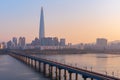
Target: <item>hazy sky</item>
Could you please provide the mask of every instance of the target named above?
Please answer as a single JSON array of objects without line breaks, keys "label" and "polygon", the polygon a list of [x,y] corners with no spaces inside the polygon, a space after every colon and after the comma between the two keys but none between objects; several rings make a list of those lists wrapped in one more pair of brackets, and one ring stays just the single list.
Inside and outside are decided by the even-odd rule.
[{"label": "hazy sky", "polygon": [[95,42],[95,40],[97,37],[101,37],[109,39],[109,41],[116,40],[120,40],[120,0],[0,0],[0,41],[7,41],[11,39],[13,37],[25,36],[27,38],[27,42],[31,42],[35,37],[38,37],[39,30],[40,10],[42,5],[44,9],[45,23],[45,31],[46,37],[49,36],[56,36],[60,38],[66,38],[67,42],[77,43],[86,42]]}]

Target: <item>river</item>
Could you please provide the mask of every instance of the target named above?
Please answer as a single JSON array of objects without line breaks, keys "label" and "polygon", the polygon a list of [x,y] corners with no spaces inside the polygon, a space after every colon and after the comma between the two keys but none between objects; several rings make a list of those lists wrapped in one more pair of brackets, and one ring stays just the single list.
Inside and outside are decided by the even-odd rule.
[{"label": "river", "polygon": [[[62,63],[77,67],[84,69],[91,70],[89,71],[94,71],[99,73],[106,74],[112,76],[119,77],[120,79],[120,55],[116,54],[112,54],[96,53],[90,53],[86,54],[58,54],[60,55],[56,54],[52,55],[53,54],[45,55],[35,55],[36,57],[40,57],[48,59]],[[49,80],[49,79],[44,77],[44,76],[33,69],[27,65],[12,57],[8,55],[0,55],[0,80]]]},{"label": "river", "polygon": [[27,66],[29,65],[27,65],[23,63],[8,55],[0,55],[0,80],[50,80],[46,78],[43,77],[45,76],[43,76],[31,68]]},{"label": "river", "polygon": [[112,54],[96,53],[89,53],[87,54],[71,54],[53,55],[49,54],[51,55],[37,55],[37,57],[40,57],[48,59],[62,63],[78,67],[84,69],[85,69],[96,72],[112,76],[119,77],[120,79],[120,55],[116,54]]}]

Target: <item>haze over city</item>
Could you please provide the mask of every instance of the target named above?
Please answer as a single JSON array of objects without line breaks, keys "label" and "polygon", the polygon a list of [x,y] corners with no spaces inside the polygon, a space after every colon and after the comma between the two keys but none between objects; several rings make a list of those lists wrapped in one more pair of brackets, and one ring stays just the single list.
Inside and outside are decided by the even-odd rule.
[{"label": "haze over city", "polygon": [[110,41],[116,40],[120,40],[119,36],[120,34],[119,29],[120,31],[120,11],[119,6],[120,0],[74,0],[16,0],[0,0],[0,26],[0,42],[4,41],[6,42],[12,38],[13,37],[25,36],[27,38],[27,42],[31,42],[34,38],[39,36],[39,30],[40,14],[40,10],[42,5],[44,9],[45,29],[45,35],[48,36],[56,36],[60,38],[62,38],[60,37],[66,38],[67,42],[70,42],[74,44],[84,42],[95,42],[95,39],[99,37],[107,38]]}]

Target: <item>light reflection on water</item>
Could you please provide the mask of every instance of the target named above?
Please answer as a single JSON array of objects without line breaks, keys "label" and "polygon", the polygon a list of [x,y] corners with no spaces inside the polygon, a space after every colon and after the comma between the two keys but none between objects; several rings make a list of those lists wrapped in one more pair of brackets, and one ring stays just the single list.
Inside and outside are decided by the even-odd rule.
[{"label": "light reflection on water", "polygon": [[94,54],[90,53],[88,54],[68,54],[64,55],[66,54],[62,55],[44,55],[40,56],[39,54],[39,58],[40,57],[44,58],[43,57],[51,60],[63,63],[74,66],[85,69],[92,71],[98,72],[104,74],[106,74],[112,76],[119,77],[120,79],[120,63],[119,65],[120,61],[120,55],[116,54],[110,54],[98,53]]},{"label": "light reflection on water", "polygon": [[15,59],[8,55],[0,55],[0,80],[50,80],[43,77],[45,76],[43,76],[35,71],[31,68],[19,61]]}]

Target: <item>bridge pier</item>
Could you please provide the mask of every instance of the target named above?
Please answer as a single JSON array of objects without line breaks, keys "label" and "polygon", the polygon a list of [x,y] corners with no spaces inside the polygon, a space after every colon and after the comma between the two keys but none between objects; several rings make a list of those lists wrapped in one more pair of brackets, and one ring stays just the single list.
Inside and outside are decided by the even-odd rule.
[{"label": "bridge pier", "polygon": [[27,65],[27,57],[25,57],[25,62]]},{"label": "bridge pier", "polygon": [[30,59],[30,66],[32,66],[32,59]]},{"label": "bridge pier", "polygon": [[29,66],[31,66],[31,59],[29,57]]},{"label": "bridge pier", "polygon": [[61,69],[59,68],[58,67],[59,71],[59,77],[58,75],[59,79],[60,80],[61,80]]},{"label": "bridge pier", "polygon": [[78,73],[76,73],[75,76],[75,80],[78,80]]},{"label": "bridge pier", "polygon": [[69,71],[69,80],[72,80],[72,72]]},{"label": "bridge pier", "polygon": [[37,59],[36,64],[36,70],[39,71],[39,65],[37,64],[39,64]]},{"label": "bridge pier", "polygon": [[46,77],[46,65],[47,64],[43,63],[43,73]]},{"label": "bridge pier", "polygon": [[35,59],[34,61],[34,66],[35,64],[34,68],[37,69],[36,63],[37,63]]},{"label": "bridge pier", "polygon": [[39,72],[41,72],[41,62],[39,60]]},{"label": "bridge pier", "polygon": [[52,70],[53,72],[53,66],[49,65],[49,76],[51,79],[52,80],[53,79],[53,75]]},{"label": "bridge pier", "polygon": [[35,68],[35,60],[33,58],[33,68]]},{"label": "bridge pier", "polygon": [[29,65],[30,64],[30,60],[27,56],[27,64]]},{"label": "bridge pier", "polygon": [[26,64],[28,64],[28,57],[26,57]]},{"label": "bridge pier", "polygon": [[67,80],[67,70],[65,68],[64,73],[64,80]]},{"label": "bridge pier", "polygon": [[56,72],[55,70],[56,75],[56,77],[55,75],[56,80],[58,80],[58,70],[56,66]]},{"label": "bridge pier", "polygon": [[49,77],[51,77],[51,69],[50,71],[51,67],[50,64],[48,69],[49,71]]},{"label": "bridge pier", "polygon": [[31,67],[34,67],[33,63],[34,63],[32,58],[31,61]]},{"label": "bridge pier", "polygon": [[50,71],[51,69],[51,74],[50,72],[51,76],[51,80],[53,79],[53,66],[49,67],[51,68]]}]

